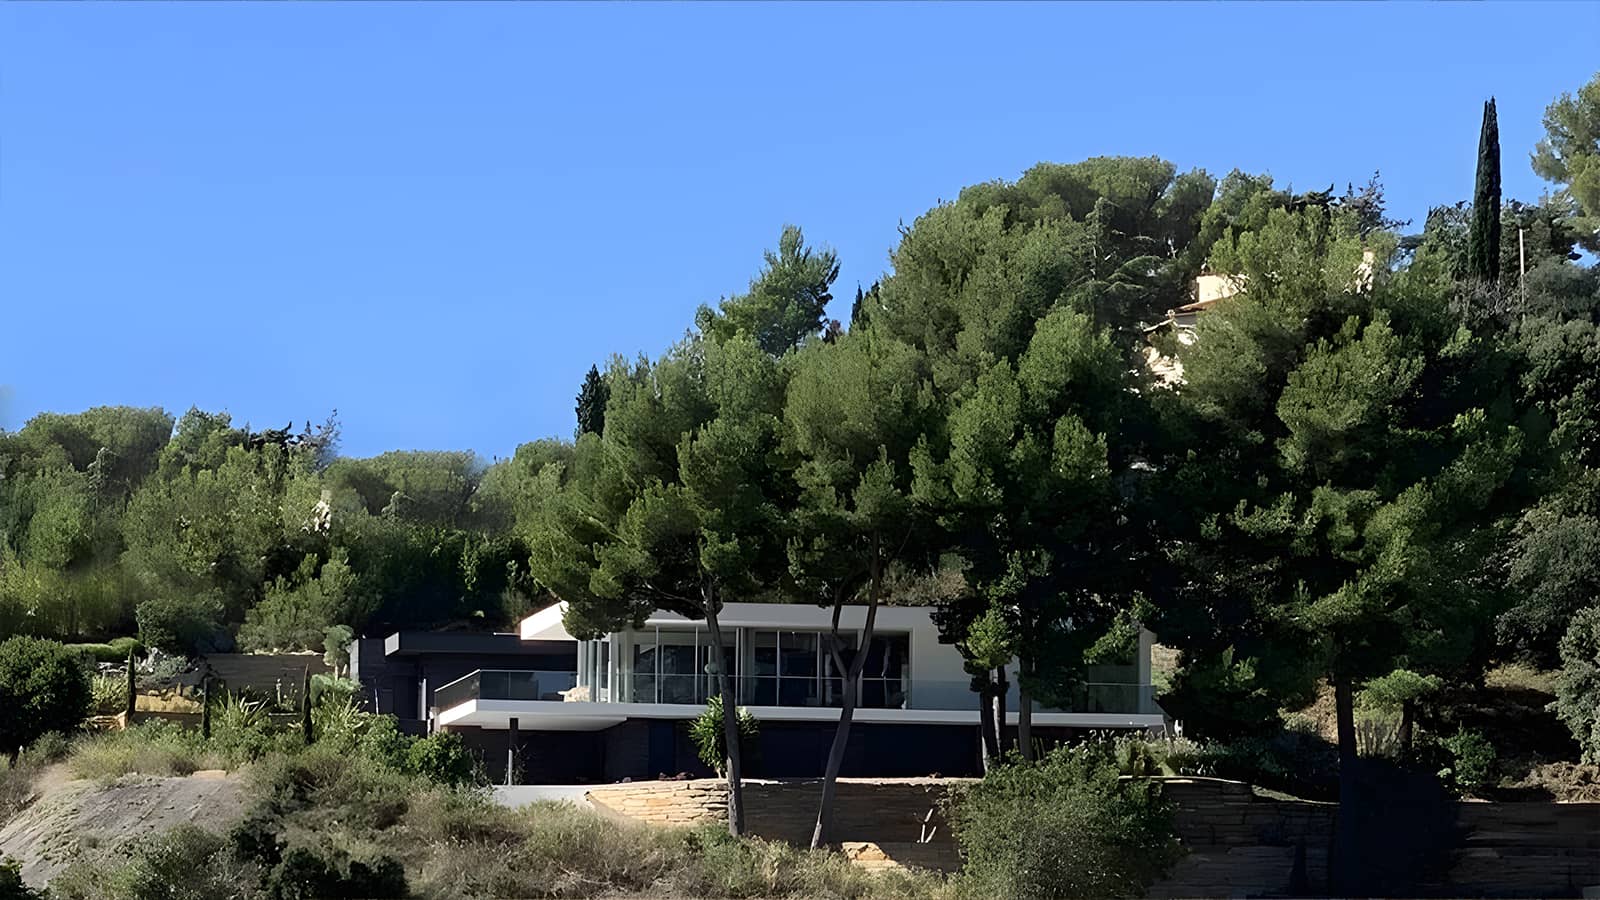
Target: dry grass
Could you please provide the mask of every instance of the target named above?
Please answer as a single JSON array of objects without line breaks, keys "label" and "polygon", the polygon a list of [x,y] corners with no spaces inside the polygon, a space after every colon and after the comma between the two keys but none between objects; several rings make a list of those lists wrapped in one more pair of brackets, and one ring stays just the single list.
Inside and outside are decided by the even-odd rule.
[{"label": "dry grass", "polygon": [[1496,667],[1485,673],[1484,684],[1488,689],[1523,691],[1550,695],[1553,700],[1555,692],[1554,683],[1556,672],[1537,669],[1521,663],[1511,663]]}]

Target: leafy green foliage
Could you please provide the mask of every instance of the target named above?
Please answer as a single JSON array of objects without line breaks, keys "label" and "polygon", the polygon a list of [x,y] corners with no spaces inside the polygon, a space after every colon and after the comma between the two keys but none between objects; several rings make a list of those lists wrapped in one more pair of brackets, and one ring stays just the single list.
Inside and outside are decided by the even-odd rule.
[{"label": "leafy green foliage", "polygon": [[459,735],[449,732],[438,732],[412,742],[406,751],[405,768],[407,772],[436,784],[459,786],[471,784],[480,777],[476,760],[466,748]]},{"label": "leafy green foliage", "polygon": [[1358,702],[1367,707],[1388,712],[1398,712],[1405,704],[1413,703],[1438,692],[1444,684],[1438,676],[1421,674],[1405,669],[1397,669],[1387,674],[1367,681],[1358,695]]},{"label": "leafy green foliage", "polygon": [[1462,729],[1453,735],[1440,739],[1439,743],[1448,755],[1449,765],[1439,773],[1441,779],[1463,792],[1472,792],[1493,785],[1496,770],[1497,752],[1492,743],[1480,732]]},{"label": "leafy green foliage", "polygon": [[1594,77],[1574,94],[1564,93],[1546,108],[1543,119],[1546,135],[1539,143],[1532,157],[1534,171],[1547,180],[1561,185],[1561,193],[1577,205],[1582,215],[1573,222],[1587,248],[1600,251],[1600,72]]},{"label": "leafy green foliage", "polygon": [[213,594],[173,595],[152,598],[141,603],[137,611],[140,639],[149,645],[170,653],[190,655],[216,649],[224,637],[218,633],[217,621],[222,611],[222,603]]},{"label": "leafy green foliage", "polygon": [[752,339],[763,352],[777,357],[822,331],[827,304],[832,300],[831,287],[839,272],[838,256],[830,249],[816,250],[805,244],[801,229],[789,224],[782,230],[776,251],[765,252],[765,267],[751,283],[747,293],[723,299],[716,311],[702,306],[696,316],[696,324],[710,340],[720,343],[740,332]]},{"label": "leafy green foliage", "polygon": [[46,892],[32,888],[23,881],[20,872],[20,863],[9,857],[0,858],[0,900],[46,900]]},{"label": "leafy green foliage", "polygon": [[1083,897],[1137,897],[1179,856],[1169,813],[1157,783],[1143,779],[1121,779],[1113,753],[1102,745],[1087,745],[1075,748],[1055,748],[1037,763],[1015,762],[997,767],[953,800],[950,817],[965,861],[959,877],[964,892],[974,896],[1058,898]]},{"label": "leafy green foliage", "polygon": [[185,824],[164,832],[139,839],[124,856],[103,860],[80,861],[52,880],[49,896],[75,900],[210,900],[217,897],[234,896],[241,879],[240,867],[233,862],[222,838],[197,826]]},{"label": "leafy green foliage", "polygon": [[[724,728],[722,702],[720,696],[713,696],[708,699],[706,708],[696,717],[688,723],[689,736],[696,749],[697,756],[704,765],[721,776],[725,773],[727,754],[726,732]],[[739,708],[737,712],[739,743],[744,752],[751,753],[758,747],[760,732],[759,721],[747,709]]]},{"label": "leafy green foliage", "polygon": [[77,655],[56,642],[25,636],[14,636],[0,643],[0,709],[6,711],[0,717],[0,752],[14,754],[47,732],[72,732],[90,712],[92,696],[90,681]]},{"label": "leafy green foliage", "polygon": [[370,612],[366,598],[360,595],[356,577],[349,564],[348,552],[338,547],[329,559],[319,565],[316,555],[307,555],[292,578],[280,578],[267,588],[263,600],[249,610],[238,634],[240,646],[247,651],[324,649],[328,628],[337,625],[348,629],[347,622],[364,620]]},{"label": "leafy green foliage", "polygon": [[1585,761],[1600,763],[1600,605],[1593,605],[1575,615],[1561,642],[1560,651],[1562,667],[1556,682],[1556,710],[1582,748]]}]

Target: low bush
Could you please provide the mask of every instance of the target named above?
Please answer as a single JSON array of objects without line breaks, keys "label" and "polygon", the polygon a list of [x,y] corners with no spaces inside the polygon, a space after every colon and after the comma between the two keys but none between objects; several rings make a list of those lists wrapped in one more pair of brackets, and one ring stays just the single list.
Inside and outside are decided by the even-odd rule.
[{"label": "low bush", "polygon": [[0,762],[0,824],[5,823],[31,801],[34,794],[33,783],[39,768],[20,759],[16,765],[10,765]]},{"label": "low bush", "polygon": [[1452,736],[1439,739],[1438,744],[1447,755],[1446,764],[1438,773],[1440,779],[1460,792],[1472,793],[1491,786],[1495,783],[1498,756],[1495,746],[1479,731],[1462,729]]},{"label": "low bush", "polygon": [[1138,896],[1172,864],[1178,852],[1169,810],[1161,797],[1159,783],[1147,779],[1121,779],[1112,746],[1102,743],[1056,748],[1036,764],[1014,759],[990,771],[982,780],[959,793],[951,803],[950,816],[965,862],[956,882],[963,895],[991,897],[1061,898]]},{"label": "low bush", "polygon": [[340,900],[344,898],[402,898],[409,895],[403,867],[397,859],[385,856],[372,860],[332,860],[306,847],[296,847],[284,854],[280,862],[265,878],[264,887],[273,900]]},{"label": "low bush", "polygon": [[405,770],[411,774],[437,784],[449,786],[462,786],[482,781],[476,760],[466,747],[459,735],[447,732],[439,732],[412,742],[405,754]]},{"label": "low bush", "polygon": [[68,762],[69,767],[75,776],[85,778],[114,778],[133,773],[152,775],[186,775],[202,769],[231,768],[237,762],[202,740],[198,732],[188,731],[166,721],[152,720],[121,731],[105,732],[86,736],[78,741]]},{"label": "low bush", "polygon": [[61,761],[69,757],[73,747],[72,738],[61,732],[46,732],[22,751],[19,760],[20,764],[41,767]]},{"label": "low bush", "polygon": [[1556,700],[1553,709],[1570,730],[1582,750],[1584,762],[1600,764],[1600,603],[1584,610],[1573,617],[1560,643],[1561,670],[1555,681]]},{"label": "low bush", "polygon": [[88,657],[97,663],[116,664],[125,664],[131,650],[137,656],[141,657],[146,653],[144,645],[139,639],[130,636],[117,638],[105,643],[74,643],[64,645],[68,650],[80,655]]},{"label": "low bush", "polygon": [[[708,768],[722,777],[727,755],[726,732],[720,695],[709,698],[705,709],[689,725],[689,736],[696,749],[698,758]],[[759,745],[759,723],[747,709],[736,709],[736,719],[739,736],[739,745],[743,755],[742,761],[748,766],[752,762],[751,755]]]},{"label": "low bush", "polygon": [[114,715],[125,710],[128,688],[128,682],[125,675],[104,674],[95,674],[91,680],[92,712],[98,715]]},{"label": "low bush", "polygon": [[1151,737],[1135,734],[1121,734],[1109,738],[1120,774],[1140,777],[1158,775],[1206,775],[1203,762],[1205,749],[1202,745],[1183,737],[1171,738]]},{"label": "low bush", "polygon": [[14,757],[24,747],[48,732],[75,730],[89,713],[92,698],[90,682],[78,657],[57,642],[26,636],[15,636],[0,642],[0,751]]},{"label": "low bush", "polygon": [[567,804],[541,802],[515,811],[496,808],[474,808],[475,800],[438,792],[426,796],[406,822],[408,835],[429,834],[434,851],[426,853],[411,886],[420,897],[548,897],[575,898],[628,895],[740,898],[933,898],[949,894],[945,883],[935,875],[912,873],[868,874],[834,853],[814,852],[775,842],[732,839],[722,828],[668,829],[619,822]]},{"label": "low bush", "polygon": [[20,872],[20,863],[9,857],[2,857],[0,861],[0,900],[47,900],[46,892],[32,888],[23,881]]},{"label": "low bush", "polygon": [[1286,729],[1275,734],[1262,737],[1247,737],[1229,741],[1214,741],[1203,744],[1193,760],[1191,770],[1179,774],[1205,775],[1243,781],[1309,798],[1335,799],[1338,791],[1338,752],[1335,746],[1317,734],[1304,730]]},{"label": "low bush", "polygon": [[251,872],[235,861],[222,838],[194,825],[182,825],[163,833],[142,838],[119,852],[91,853],[79,858],[52,880],[49,893],[52,900],[205,900],[253,896],[240,888],[256,881]]},{"label": "low bush", "polygon": [[140,639],[152,647],[174,654],[189,654],[216,649],[218,628],[216,624],[221,613],[222,604],[217,598],[207,595],[157,597],[142,601],[135,610]]}]

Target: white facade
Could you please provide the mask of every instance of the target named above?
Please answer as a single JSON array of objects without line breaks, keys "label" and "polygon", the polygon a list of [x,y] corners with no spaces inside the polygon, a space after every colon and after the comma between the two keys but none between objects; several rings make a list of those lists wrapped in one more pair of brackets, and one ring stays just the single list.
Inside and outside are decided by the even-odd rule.
[{"label": "white facade", "polygon": [[[686,719],[699,715],[715,685],[716,659],[705,623],[658,611],[640,628],[613,633],[600,640],[578,642],[562,624],[562,604],[533,613],[519,625],[523,641],[573,641],[579,644],[577,673],[479,672],[437,690],[436,724],[506,729],[514,717],[519,728],[534,730],[600,730],[633,718]],[[737,702],[763,720],[832,722],[839,717],[839,693],[847,689],[826,649],[832,610],[812,605],[729,603],[717,616],[725,647],[721,660],[732,667]],[[857,690],[856,722],[914,724],[977,724],[979,708],[958,650],[940,642],[929,608],[884,606],[878,610],[866,668]],[[1142,631],[1137,658],[1126,665],[1091,667],[1087,684],[1068,710],[1035,707],[1035,725],[1092,728],[1161,728],[1165,721],[1150,688],[1150,634]],[[841,627],[852,633],[846,640],[857,647],[866,609],[855,605],[842,611]],[[1017,703],[1014,672],[1007,716],[1014,723]]]}]

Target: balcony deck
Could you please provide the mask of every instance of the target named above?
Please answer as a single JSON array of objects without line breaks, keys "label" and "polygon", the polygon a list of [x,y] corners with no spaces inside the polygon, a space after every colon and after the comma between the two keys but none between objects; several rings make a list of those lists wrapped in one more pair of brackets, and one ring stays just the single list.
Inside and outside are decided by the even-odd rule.
[{"label": "balcony deck", "polygon": [[[505,728],[514,717],[524,729],[565,730],[599,730],[632,718],[689,719],[700,714],[713,684],[709,677],[695,675],[635,677],[629,691],[594,688],[594,699],[575,696],[575,673],[495,670],[480,670],[436,690],[437,724]],[[967,682],[863,680],[854,720],[862,722],[918,724],[977,724],[977,699]],[[1159,728],[1165,722],[1150,685],[1097,683],[1082,685],[1064,710],[1036,706],[1033,719],[1036,725],[1093,728]],[[741,703],[759,719],[779,721],[836,721],[839,715],[839,684],[802,678],[794,685],[773,676],[736,679]],[[1008,722],[1016,722],[1016,710],[1008,709]]]}]

